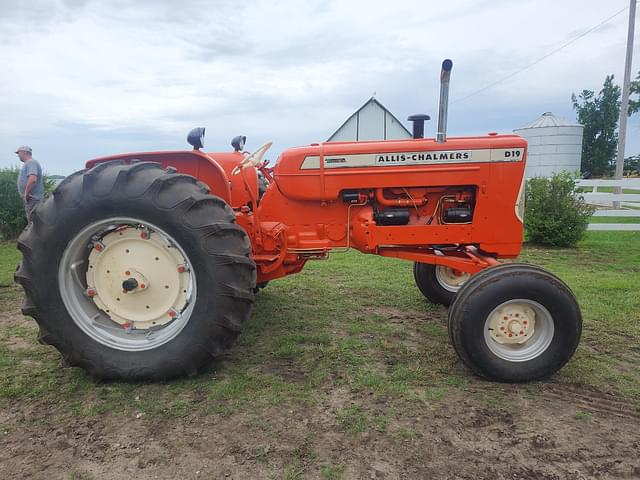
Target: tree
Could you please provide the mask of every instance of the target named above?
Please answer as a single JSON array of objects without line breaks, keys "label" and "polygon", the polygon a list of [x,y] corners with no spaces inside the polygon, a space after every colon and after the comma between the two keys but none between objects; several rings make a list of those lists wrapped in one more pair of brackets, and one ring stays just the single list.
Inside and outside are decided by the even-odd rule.
[{"label": "tree", "polygon": [[624,175],[633,175],[635,176],[640,175],[640,154],[632,156],[630,156],[624,159],[624,163],[623,170]]},{"label": "tree", "polygon": [[[640,111],[640,71],[635,80],[631,82],[630,87],[630,94],[628,114],[630,116],[635,113]],[[635,95],[637,95],[637,99],[631,98]]]},{"label": "tree", "polygon": [[620,87],[613,83],[614,76],[609,74],[606,78],[602,88],[597,96],[590,90],[584,90],[578,96],[572,94],[573,107],[577,112],[578,121],[584,126],[583,138],[581,171],[590,173],[597,176],[602,176],[610,172],[615,161],[618,136],[616,132],[620,111],[621,103],[620,99],[621,93]]}]

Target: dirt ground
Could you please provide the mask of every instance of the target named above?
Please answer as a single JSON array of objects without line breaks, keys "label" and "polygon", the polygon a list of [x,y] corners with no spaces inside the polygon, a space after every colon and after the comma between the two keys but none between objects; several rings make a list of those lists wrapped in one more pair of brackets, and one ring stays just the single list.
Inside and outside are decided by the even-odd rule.
[{"label": "dirt ground", "polygon": [[[217,415],[198,408],[180,418],[113,412],[92,416],[60,414],[59,407],[36,399],[9,399],[0,410],[0,469],[2,478],[48,479],[201,479],[321,478],[334,479],[573,479],[640,478],[640,412],[615,395],[555,381],[526,385],[498,385],[471,378],[464,388],[450,390],[442,398],[420,405],[409,401],[404,409],[394,403],[394,412],[382,426],[359,429],[360,416],[354,415],[346,423],[339,412],[386,412],[391,407],[386,398],[341,387],[325,389],[316,405],[274,406],[261,410],[242,409]],[[263,367],[289,381],[304,381],[305,371],[287,362],[275,361]],[[31,325],[29,320],[18,315],[2,315],[2,323]],[[18,338],[9,348],[18,349],[24,346]],[[211,400],[201,398],[202,406]]]},{"label": "dirt ground", "polygon": [[[471,396],[454,399],[438,407],[406,412],[387,430],[396,431],[408,426],[413,433],[406,437],[373,431],[354,436],[343,434],[334,419],[337,407],[356,400],[342,391],[328,392],[327,400],[311,410],[283,410],[275,408],[264,415],[273,427],[271,432],[262,431],[246,414],[226,417],[191,415],[180,419],[123,417],[116,414],[95,418],[76,418],[61,426],[47,423],[48,409],[16,404],[1,413],[2,424],[11,428],[1,436],[0,463],[4,478],[92,478],[109,479],[132,478],[287,478],[330,478],[322,464],[342,465],[342,478],[388,479],[574,479],[599,478],[640,478],[640,420],[637,414],[606,394],[575,392],[550,384],[542,387],[540,396],[534,401],[521,401],[516,415],[478,405]],[[595,414],[588,422],[574,419],[577,404]],[[288,468],[287,459],[298,458],[296,468]]]}]

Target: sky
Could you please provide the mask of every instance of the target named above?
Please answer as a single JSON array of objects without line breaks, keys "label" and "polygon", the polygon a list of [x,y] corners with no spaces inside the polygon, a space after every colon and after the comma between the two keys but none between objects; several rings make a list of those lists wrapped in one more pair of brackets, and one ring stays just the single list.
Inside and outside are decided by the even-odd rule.
[{"label": "sky", "polygon": [[[34,155],[49,174],[69,174],[81,168],[89,158],[121,152],[187,149],[186,134],[193,127],[206,126],[205,151],[229,151],[232,136],[246,135],[248,151],[272,139],[271,160],[286,148],[325,140],[360,106],[373,95],[404,122],[409,114],[426,113],[433,117],[426,127],[426,136],[434,136],[438,97],[440,64],[445,57],[453,59],[448,126],[449,136],[509,132],[547,112],[575,121],[570,95],[586,89],[599,91],[607,74],[622,82],[629,10],[532,67],[475,95],[470,94],[520,70],[629,5],[628,0],[551,0],[520,1],[492,0],[411,1],[287,0],[272,1],[182,0],[0,0],[0,16],[0,168],[19,164],[14,150],[23,143],[33,147]],[[625,155],[640,154],[640,113],[630,118]],[[634,75],[640,70],[640,25],[636,25]]]}]

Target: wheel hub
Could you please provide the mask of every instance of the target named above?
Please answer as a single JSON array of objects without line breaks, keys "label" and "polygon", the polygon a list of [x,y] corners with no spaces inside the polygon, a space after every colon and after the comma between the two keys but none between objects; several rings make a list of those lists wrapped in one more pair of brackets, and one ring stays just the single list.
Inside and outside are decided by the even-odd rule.
[{"label": "wheel hub", "polygon": [[164,325],[175,319],[186,306],[190,278],[185,257],[162,236],[147,229],[142,230],[131,225],[108,233],[93,245],[89,258],[89,265],[86,276],[87,294],[99,308],[115,322],[126,328],[147,329]]},{"label": "wheel hub", "polygon": [[535,312],[529,305],[522,303],[511,303],[495,311],[490,317],[489,328],[493,340],[501,344],[522,344],[532,337],[535,327]]},{"label": "wheel hub", "polygon": [[123,289],[123,293],[127,293],[133,291],[137,289],[139,285],[138,281],[135,278],[131,277],[124,281],[123,281],[122,285]]},{"label": "wheel hub", "polygon": [[460,271],[449,267],[438,265],[436,268],[436,278],[442,286],[449,290],[458,290],[470,277],[469,273]]},{"label": "wheel hub", "polygon": [[150,280],[146,277],[135,267],[128,267],[122,272],[124,279],[122,282],[122,293],[127,294],[133,294],[141,292],[148,289],[151,285]]}]

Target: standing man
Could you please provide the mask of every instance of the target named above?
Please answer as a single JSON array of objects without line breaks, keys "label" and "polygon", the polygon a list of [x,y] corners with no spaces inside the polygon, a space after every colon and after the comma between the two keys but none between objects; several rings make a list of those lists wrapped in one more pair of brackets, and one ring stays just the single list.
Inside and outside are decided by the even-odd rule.
[{"label": "standing man", "polygon": [[32,156],[32,149],[28,146],[22,146],[17,149],[16,153],[23,164],[17,180],[18,191],[23,200],[28,220],[32,211],[38,202],[44,195],[44,186],[42,170],[40,164]]}]

